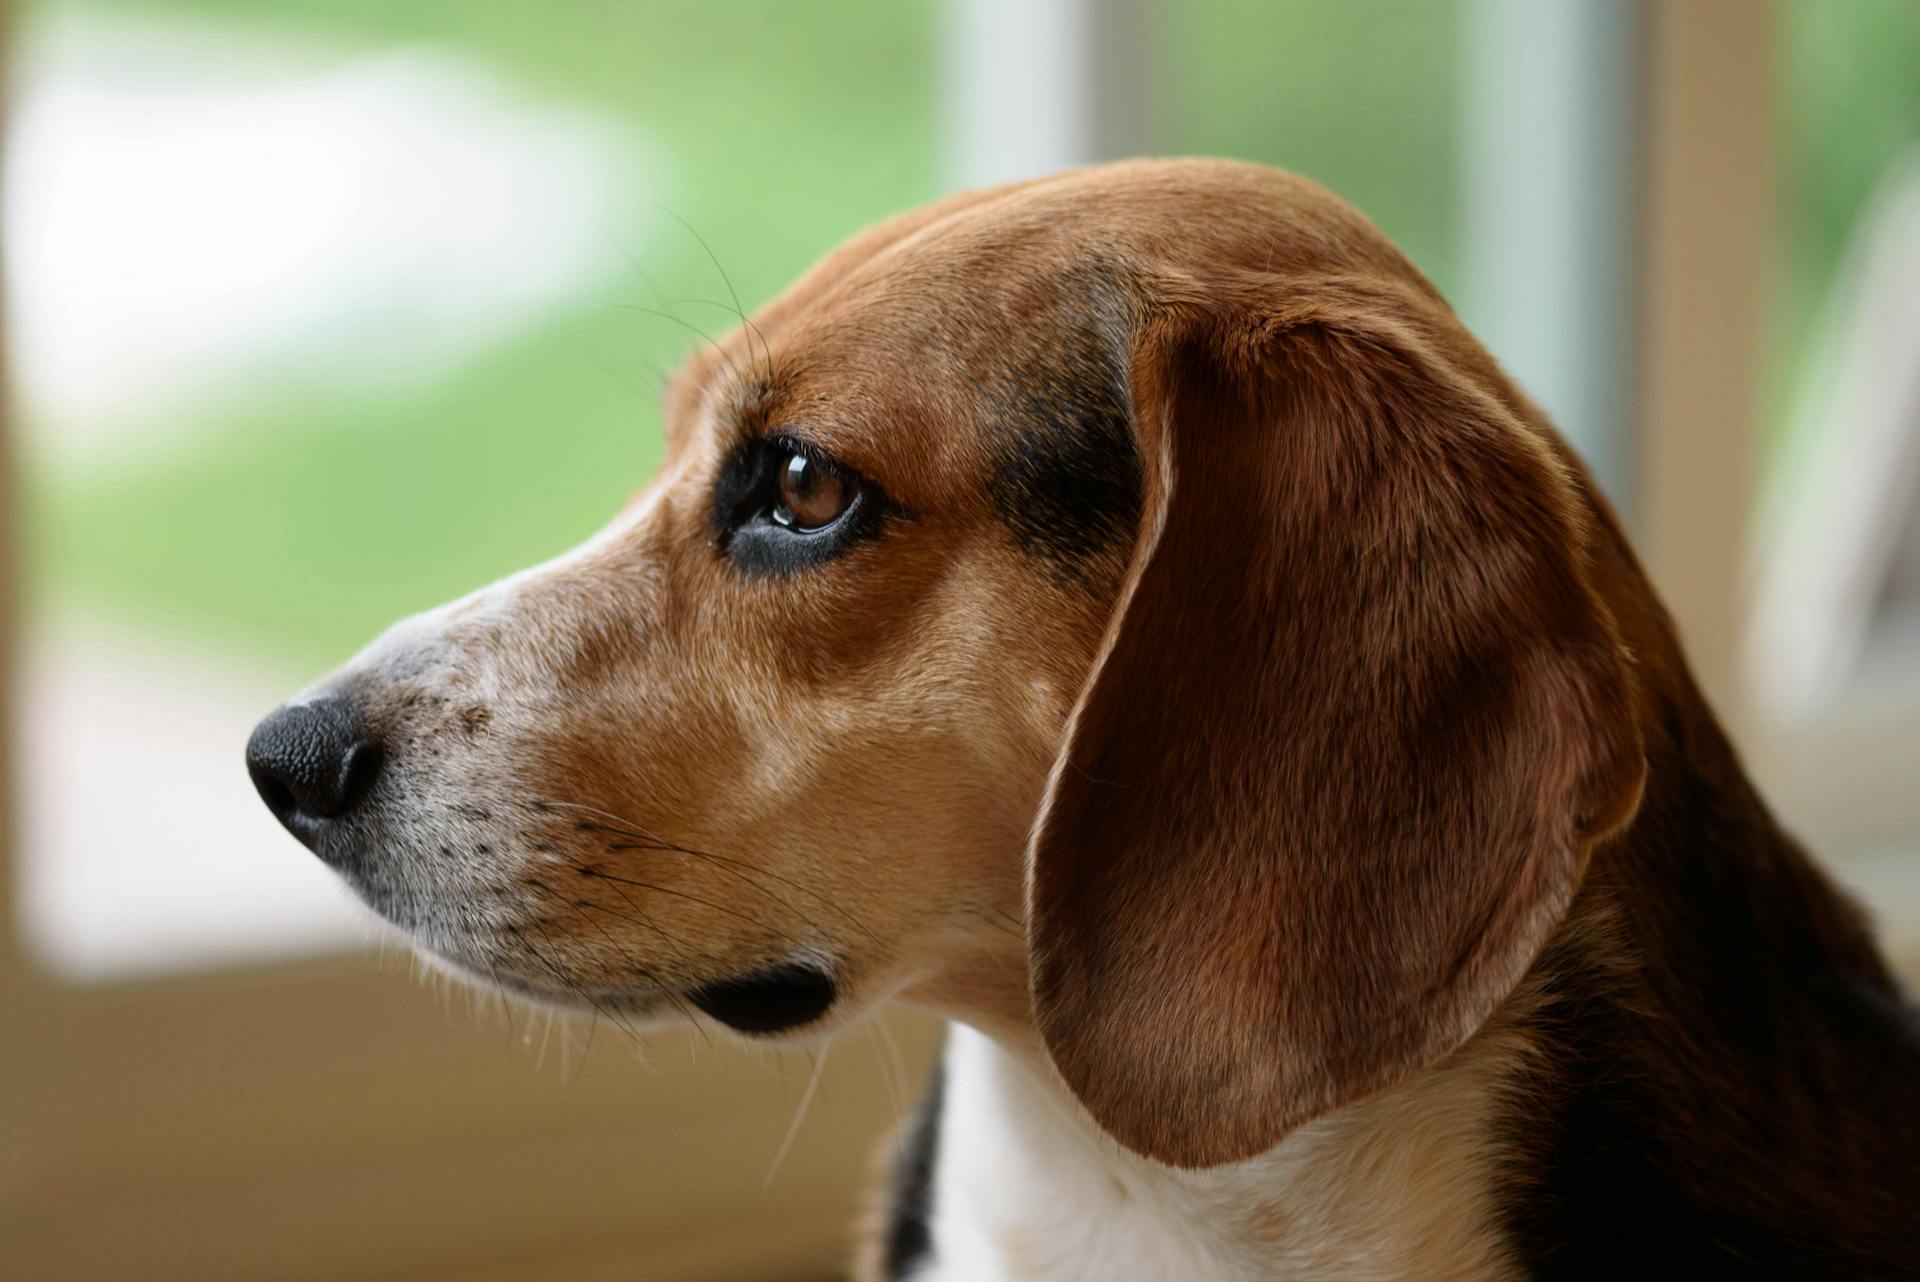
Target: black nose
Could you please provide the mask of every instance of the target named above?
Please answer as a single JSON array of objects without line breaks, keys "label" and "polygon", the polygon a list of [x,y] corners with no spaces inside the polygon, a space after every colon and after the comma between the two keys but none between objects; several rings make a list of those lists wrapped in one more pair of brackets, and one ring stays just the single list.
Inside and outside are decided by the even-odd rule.
[{"label": "black nose", "polygon": [[311,844],[326,821],[346,815],[370,790],[379,771],[383,754],[379,740],[368,729],[352,702],[341,696],[326,696],[311,702],[282,706],[263,720],[252,733],[245,751],[249,772],[262,799],[278,819],[303,841]]}]

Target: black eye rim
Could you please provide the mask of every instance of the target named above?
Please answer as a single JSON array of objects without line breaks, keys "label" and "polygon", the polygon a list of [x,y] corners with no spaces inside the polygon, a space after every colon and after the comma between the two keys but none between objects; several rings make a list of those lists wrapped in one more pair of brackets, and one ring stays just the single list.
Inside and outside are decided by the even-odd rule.
[{"label": "black eye rim", "polygon": [[[899,512],[878,484],[804,437],[788,431],[778,430],[743,441],[722,466],[714,492],[713,543],[716,550],[750,576],[785,575],[825,562],[861,540],[878,536],[885,520]],[[797,456],[835,476],[851,493],[846,505],[833,520],[818,526],[784,524],[774,519],[781,473]]]}]

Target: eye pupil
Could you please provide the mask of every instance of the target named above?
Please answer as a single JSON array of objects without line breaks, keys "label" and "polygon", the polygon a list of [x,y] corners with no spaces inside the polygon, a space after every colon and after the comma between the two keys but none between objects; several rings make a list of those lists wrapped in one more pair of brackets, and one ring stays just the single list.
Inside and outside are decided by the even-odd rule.
[{"label": "eye pupil", "polygon": [[777,502],[771,513],[773,521],[785,527],[800,530],[818,529],[832,523],[845,511],[852,498],[851,488],[834,471],[803,455],[791,455],[780,471],[777,489]]}]

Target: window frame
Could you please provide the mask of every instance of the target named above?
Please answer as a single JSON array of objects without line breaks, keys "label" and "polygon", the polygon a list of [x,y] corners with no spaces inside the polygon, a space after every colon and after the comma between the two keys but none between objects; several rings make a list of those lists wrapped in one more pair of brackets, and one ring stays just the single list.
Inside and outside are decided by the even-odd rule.
[{"label": "window frame", "polygon": [[[355,956],[80,988],[38,971],[20,941],[11,879],[0,875],[0,1001],[10,1016],[0,1066],[0,1272],[23,1276],[505,1278],[529,1276],[777,1279],[831,1274],[843,1266],[881,1132],[912,1106],[937,1039],[937,1021],[904,1011],[835,1045],[810,1115],[794,1122],[814,1064],[802,1055],[683,1043],[681,1032],[649,1039],[654,1072],[633,1071],[611,1028],[572,1081],[541,1070],[497,1018],[435,1017],[434,996]],[[1790,743],[1757,726],[1739,679],[1748,519],[1753,507],[1770,211],[1770,10],[1746,0],[1644,5],[1638,60],[1646,102],[1638,143],[1636,322],[1631,482],[1639,544],[1707,691],[1738,742],[1761,745],[1762,774],[1790,817],[1809,804],[1774,759]],[[0,522],[0,756],[0,845],[10,857],[18,832],[11,766],[28,747],[17,739],[20,584],[12,523]],[[1848,761],[1877,748],[1837,730],[1817,750]],[[0,493],[16,493],[5,423],[0,420]],[[801,1130],[777,1175],[767,1170],[790,1125]],[[1920,973],[1920,940],[1893,943]]]},{"label": "window frame", "polygon": [[[14,766],[31,746],[21,740],[22,587],[15,521],[0,520],[0,1007],[7,1015],[0,1070],[0,1275],[38,1278],[257,1279],[631,1279],[792,1279],[833,1275],[845,1267],[884,1131],[900,1123],[924,1082],[939,1028],[928,1015],[895,1010],[833,1051],[754,1050],[671,1031],[645,1038],[642,1070],[617,1030],[600,1023],[585,1058],[567,1073],[519,1038],[563,1037],[584,1025],[455,1012],[468,999],[406,983],[365,955],[287,961],[147,979],[68,983],[36,964],[21,934],[13,869],[21,831]],[[0,408],[0,497],[20,492],[8,412]]]}]

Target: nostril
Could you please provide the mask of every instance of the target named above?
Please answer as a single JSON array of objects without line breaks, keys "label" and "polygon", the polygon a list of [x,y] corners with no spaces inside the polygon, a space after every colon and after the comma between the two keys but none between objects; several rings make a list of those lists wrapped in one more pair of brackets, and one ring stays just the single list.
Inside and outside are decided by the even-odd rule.
[{"label": "nostril", "polygon": [[351,701],[337,695],[280,708],[263,720],[251,735],[246,752],[248,771],[265,805],[302,839],[310,834],[313,821],[339,817],[360,802],[373,787],[384,756],[379,740],[368,729]]},{"label": "nostril", "polygon": [[350,747],[341,765],[337,790],[340,811],[349,809],[357,804],[372,787],[383,760],[383,751],[378,739],[362,738]]},{"label": "nostril", "polygon": [[283,818],[295,808],[296,802],[290,789],[280,780],[258,769],[250,767],[250,774],[257,790],[263,801],[274,814]]}]

